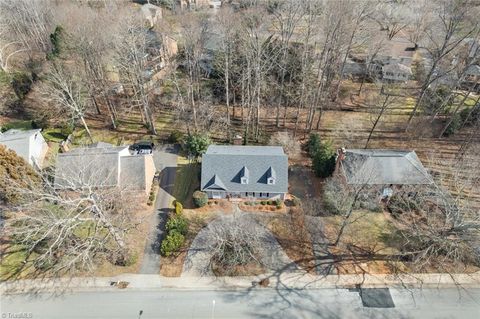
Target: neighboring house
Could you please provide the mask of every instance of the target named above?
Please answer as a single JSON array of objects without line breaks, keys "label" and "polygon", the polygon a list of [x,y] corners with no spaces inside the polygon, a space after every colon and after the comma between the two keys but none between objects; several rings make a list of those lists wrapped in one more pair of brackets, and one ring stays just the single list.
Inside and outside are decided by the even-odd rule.
[{"label": "neighboring house", "polygon": [[393,39],[385,41],[384,48],[370,59],[364,54],[352,54],[347,58],[344,70],[344,77],[369,77],[388,82],[406,81],[410,79],[412,75],[411,66],[414,54],[417,48],[415,44],[404,38],[398,36]]},{"label": "neighboring house", "polygon": [[407,81],[411,78],[412,74],[411,68],[405,65],[398,63],[394,63],[392,64],[388,64],[383,66],[382,69],[382,79],[386,81],[393,82],[405,82]]},{"label": "neighboring house", "polygon": [[184,9],[195,9],[203,7],[208,7],[210,4],[210,0],[176,0],[176,3],[179,8],[183,10]]},{"label": "neighboring house", "polygon": [[210,145],[202,158],[201,190],[207,193],[209,198],[257,198],[274,199],[278,198],[283,199],[288,191],[288,161],[287,156],[284,152],[282,147],[276,146],[242,146],[236,145],[230,146]]},{"label": "neighboring house", "polygon": [[90,147],[80,148],[75,149],[66,153],[59,153],[57,159],[55,177],[55,187],[59,189],[72,189],[89,186],[98,188],[105,187],[119,187],[128,189],[134,191],[149,193],[153,180],[156,171],[152,155],[131,155],[128,146],[113,146],[106,143],[99,143]]},{"label": "neighboring house", "polygon": [[424,185],[433,184],[433,180],[424,167],[414,151],[385,150],[379,149],[340,149],[337,153],[337,174],[340,174],[348,185],[357,185],[380,186],[383,197],[391,196],[394,187],[399,188],[403,185]]},{"label": "neighboring house", "polygon": [[464,76],[462,79],[461,84],[461,88],[466,89],[470,89],[473,91],[480,92],[480,66],[478,65],[471,65],[466,71]]},{"label": "neighboring house", "polygon": [[12,129],[0,134],[0,144],[4,145],[9,149],[15,151],[17,155],[23,158],[31,165],[38,168],[42,168],[43,166],[45,157],[48,150],[48,145],[43,137],[41,133],[41,129],[37,129],[25,131],[21,130]]},{"label": "neighboring house", "polygon": [[156,25],[157,21],[162,18],[162,9],[159,7],[149,3],[145,3],[147,4],[142,5],[140,9],[141,12],[145,20],[147,27],[152,28]]}]

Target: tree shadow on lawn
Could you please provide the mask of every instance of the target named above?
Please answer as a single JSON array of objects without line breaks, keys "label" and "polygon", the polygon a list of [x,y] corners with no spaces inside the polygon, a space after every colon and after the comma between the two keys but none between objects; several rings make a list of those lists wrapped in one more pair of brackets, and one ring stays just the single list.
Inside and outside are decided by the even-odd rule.
[{"label": "tree shadow on lawn", "polygon": [[181,202],[184,208],[190,209],[195,208],[193,201],[193,193],[200,188],[200,163],[188,163],[186,164],[179,164],[175,169],[174,175],[175,179],[173,184],[173,188],[168,191],[175,199]]}]

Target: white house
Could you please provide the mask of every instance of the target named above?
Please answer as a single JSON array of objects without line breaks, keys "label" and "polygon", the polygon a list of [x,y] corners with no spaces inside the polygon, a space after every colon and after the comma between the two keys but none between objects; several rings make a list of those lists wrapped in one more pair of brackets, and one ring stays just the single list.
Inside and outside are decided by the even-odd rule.
[{"label": "white house", "polygon": [[412,76],[412,73],[411,68],[403,64],[399,63],[396,63],[392,64],[388,64],[383,66],[382,69],[382,78],[385,80],[392,82],[405,82],[409,80]]},{"label": "white house", "polygon": [[15,151],[17,155],[23,158],[31,165],[39,168],[43,167],[45,157],[48,150],[48,146],[41,133],[41,129],[28,130],[26,131],[14,129],[11,129],[3,133],[0,133],[0,144],[5,145],[9,149]]}]

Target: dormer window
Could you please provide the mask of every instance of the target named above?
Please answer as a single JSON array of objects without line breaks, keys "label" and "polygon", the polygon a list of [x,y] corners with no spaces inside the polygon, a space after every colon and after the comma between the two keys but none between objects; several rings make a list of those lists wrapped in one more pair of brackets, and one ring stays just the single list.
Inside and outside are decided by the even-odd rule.
[{"label": "dormer window", "polygon": [[275,183],[276,178],[276,174],[275,170],[271,167],[268,167],[270,168],[267,171],[267,177],[266,175],[267,180],[267,184],[270,185],[274,185]]},{"label": "dormer window", "polygon": [[243,184],[248,184],[249,175],[249,171],[247,167],[245,166],[241,169],[240,174],[240,183]]}]

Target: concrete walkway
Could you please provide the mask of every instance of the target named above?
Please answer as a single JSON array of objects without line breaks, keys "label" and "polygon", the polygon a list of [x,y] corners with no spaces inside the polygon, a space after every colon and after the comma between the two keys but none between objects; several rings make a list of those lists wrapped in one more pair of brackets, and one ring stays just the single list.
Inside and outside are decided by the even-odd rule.
[{"label": "concrete walkway", "polygon": [[221,229],[223,224],[231,225],[233,223],[245,229],[248,229],[260,239],[261,245],[259,253],[259,258],[264,266],[269,271],[276,271],[281,269],[284,271],[292,271],[297,269],[296,264],[286,255],[273,234],[260,224],[252,217],[251,213],[241,212],[237,208],[237,212],[232,215],[223,215],[212,221],[208,226],[201,230],[192,243],[187,254],[184,264],[182,277],[213,276],[210,266],[210,262],[213,253],[210,244],[215,241],[214,236]]},{"label": "concrete walkway", "polygon": [[123,281],[130,283],[126,289],[134,290],[183,289],[206,289],[213,290],[250,288],[261,279],[269,277],[270,283],[269,287],[277,290],[338,288],[353,288],[357,287],[368,288],[393,288],[398,287],[421,288],[480,288],[480,272],[472,274],[458,274],[454,275],[444,274],[405,274],[396,276],[390,275],[335,275],[321,276],[304,273],[300,272],[280,273],[271,272],[260,276],[230,277],[215,277],[211,276],[197,277],[165,277],[157,275],[125,274],[113,277],[83,277],[42,280],[19,280],[12,282],[1,282],[0,287],[0,294],[45,292],[46,291],[60,292],[77,291],[119,291],[117,287],[111,285],[112,282]]},{"label": "concrete walkway", "polygon": [[170,204],[175,198],[171,195],[173,191],[177,161],[177,150],[171,145],[160,146],[154,151],[153,156],[157,171],[160,171],[160,186],[156,197],[154,213],[149,222],[151,227],[148,236],[141,267],[140,274],[159,274],[160,268],[160,246],[165,233],[165,225]]}]

